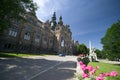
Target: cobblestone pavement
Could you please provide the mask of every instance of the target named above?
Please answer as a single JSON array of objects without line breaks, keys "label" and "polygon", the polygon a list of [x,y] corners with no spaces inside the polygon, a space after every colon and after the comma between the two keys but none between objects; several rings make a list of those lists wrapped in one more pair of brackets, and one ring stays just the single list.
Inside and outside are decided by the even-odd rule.
[{"label": "cobblestone pavement", "polygon": [[73,80],[74,78],[74,74],[76,66],[76,57],[72,56],[61,57],[57,56],[33,56],[35,57],[13,58],[0,58],[0,80]]}]

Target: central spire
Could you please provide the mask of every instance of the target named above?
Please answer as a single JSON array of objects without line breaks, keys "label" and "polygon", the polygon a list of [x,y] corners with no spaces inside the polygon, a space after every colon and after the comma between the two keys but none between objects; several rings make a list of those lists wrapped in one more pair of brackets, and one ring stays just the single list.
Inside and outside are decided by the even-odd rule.
[{"label": "central spire", "polygon": [[52,18],[51,22],[50,22],[52,30],[55,30],[56,24],[56,12],[54,12]]},{"label": "central spire", "polygon": [[52,19],[53,21],[56,20],[56,12],[54,12],[53,15]]}]

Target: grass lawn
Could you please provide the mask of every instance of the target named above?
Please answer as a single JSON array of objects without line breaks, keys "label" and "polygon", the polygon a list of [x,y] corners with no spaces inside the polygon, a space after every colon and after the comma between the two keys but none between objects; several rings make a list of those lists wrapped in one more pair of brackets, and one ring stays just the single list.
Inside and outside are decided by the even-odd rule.
[{"label": "grass lawn", "polygon": [[94,67],[98,65],[99,67],[99,68],[96,73],[96,75],[99,75],[101,73],[105,73],[113,71],[117,71],[118,72],[118,76],[116,77],[108,77],[108,80],[120,80],[120,64],[111,64],[100,62],[91,62],[87,65],[90,65]]},{"label": "grass lawn", "polygon": [[0,57],[10,57],[8,58],[13,57],[23,57],[36,56],[48,56],[52,54],[34,54],[22,53],[17,53],[19,54],[15,53],[8,53],[0,52]]}]

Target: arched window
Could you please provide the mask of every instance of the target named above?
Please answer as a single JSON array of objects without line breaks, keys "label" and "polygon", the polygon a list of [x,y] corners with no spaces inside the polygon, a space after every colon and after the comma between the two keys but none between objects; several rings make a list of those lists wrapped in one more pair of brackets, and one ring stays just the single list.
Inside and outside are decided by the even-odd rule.
[{"label": "arched window", "polygon": [[64,47],[64,39],[65,38],[61,37],[61,46]]},{"label": "arched window", "polygon": [[26,32],[24,35],[24,39],[26,40],[30,40],[30,32]]}]

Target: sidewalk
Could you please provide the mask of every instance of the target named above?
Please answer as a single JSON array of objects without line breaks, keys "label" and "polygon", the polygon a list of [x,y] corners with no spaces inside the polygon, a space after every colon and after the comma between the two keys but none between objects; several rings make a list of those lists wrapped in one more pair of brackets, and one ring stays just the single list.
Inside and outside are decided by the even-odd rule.
[{"label": "sidewalk", "polygon": [[98,60],[101,62],[113,64],[120,64],[120,62],[116,61],[110,61],[103,59]]}]

